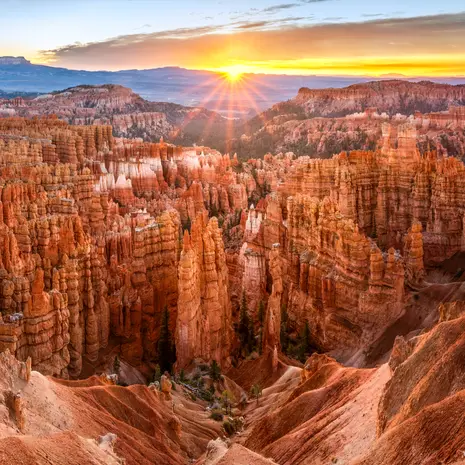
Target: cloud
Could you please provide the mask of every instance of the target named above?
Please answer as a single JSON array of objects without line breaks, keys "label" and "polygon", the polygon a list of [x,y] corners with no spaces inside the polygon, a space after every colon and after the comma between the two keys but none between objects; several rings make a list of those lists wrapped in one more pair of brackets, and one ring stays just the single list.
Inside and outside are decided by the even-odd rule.
[{"label": "cloud", "polygon": [[235,11],[229,13],[233,14],[232,19],[246,18],[246,17],[262,15],[264,14],[273,15],[282,11],[305,6],[306,4],[317,3],[329,2],[335,0],[299,0],[298,2],[277,4],[265,8],[259,9],[255,7],[251,8],[245,12]]},{"label": "cloud", "polygon": [[341,22],[337,23],[301,24],[302,17],[293,17],[264,21],[239,21],[220,25],[127,35],[87,44],[74,44],[42,52],[40,59],[62,66],[80,69],[113,69],[158,67],[173,65],[201,69],[223,68],[237,64],[245,65],[258,70],[283,72],[328,73],[368,73],[405,72],[405,67],[422,74],[433,73],[465,74],[465,12],[461,13],[409,18],[376,18],[357,23]]},{"label": "cloud", "polygon": [[248,22],[237,26],[237,29],[252,29],[261,28],[265,26],[270,22],[266,21],[258,21],[256,22]]},{"label": "cloud", "polygon": [[250,29],[263,30],[271,28],[276,28],[284,25],[287,23],[300,21],[307,20],[312,17],[292,17],[288,17],[270,20],[256,21],[240,21],[229,24],[238,30]]},{"label": "cloud", "polygon": [[297,3],[289,3],[285,4],[280,4],[268,7],[260,11],[265,12],[273,12],[277,11],[284,10],[301,6],[301,4]]},{"label": "cloud", "polygon": [[369,18],[383,17],[386,16],[384,13],[378,13],[376,14],[363,14],[362,17]]}]

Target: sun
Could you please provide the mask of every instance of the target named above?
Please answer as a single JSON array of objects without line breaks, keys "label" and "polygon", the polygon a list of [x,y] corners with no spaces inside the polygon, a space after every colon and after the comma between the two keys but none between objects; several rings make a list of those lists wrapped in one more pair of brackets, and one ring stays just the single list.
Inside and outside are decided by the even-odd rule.
[{"label": "sun", "polygon": [[240,71],[234,70],[229,70],[231,71],[227,71],[226,74],[227,79],[231,82],[236,82],[240,80],[241,80],[242,77],[244,73]]},{"label": "sun", "polygon": [[231,65],[233,66],[228,66],[221,69],[221,70],[224,74],[225,78],[231,83],[234,83],[240,81],[243,77],[246,71],[246,70],[243,66],[239,65]]}]

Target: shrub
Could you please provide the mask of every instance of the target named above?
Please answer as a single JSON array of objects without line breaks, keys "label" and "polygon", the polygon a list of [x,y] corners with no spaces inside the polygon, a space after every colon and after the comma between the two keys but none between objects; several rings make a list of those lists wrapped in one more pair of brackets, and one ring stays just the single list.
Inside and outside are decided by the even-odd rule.
[{"label": "shrub", "polygon": [[252,386],[251,391],[251,395],[256,399],[257,405],[259,401],[259,399],[262,395],[262,389],[260,385],[258,384],[256,384]]},{"label": "shrub", "polygon": [[219,421],[223,421],[223,414],[221,412],[217,411],[212,411],[210,417],[212,419],[219,422]]},{"label": "shrub", "polygon": [[160,382],[161,378],[161,370],[159,365],[158,364],[155,366],[155,370],[152,377],[152,383],[156,382]]},{"label": "shrub", "polygon": [[232,436],[236,431],[235,430],[234,424],[229,421],[224,421],[223,423],[223,427],[225,431],[225,432],[228,436]]}]

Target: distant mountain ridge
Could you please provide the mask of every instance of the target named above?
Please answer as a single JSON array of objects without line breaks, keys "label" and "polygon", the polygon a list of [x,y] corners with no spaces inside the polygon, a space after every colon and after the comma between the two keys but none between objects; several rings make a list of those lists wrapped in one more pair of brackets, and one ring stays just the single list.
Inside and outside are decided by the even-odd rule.
[{"label": "distant mountain ridge", "polygon": [[21,65],[32,65],[31,62],[22,57],[4,56],[5,57],[0,57],[0,65],[12,66]]},{"label": "distant mountain ridge", "polygon": [[[217,135],[219,140],[224,139],[228,120],[216,112],[200,107],[190,107],[168,102],[149,102],[127,87],[114,84],[106,84],[101,86],[85,85],[68,88],[62,91],[43,94],[35,98],[26,99],[18,105],[6,103],[4,107],[5,116],[12,116],[31,117],[39,115],[45,117],[55,115],[71,124],[78,125],[96,124],[101,125],[111,125],[115,136],[130,138],[141,138],[147,141],[157,141],[161,138],[185,145],[203,142],[203,138],[212,135]],[[0,116],[2,111],[0,107]]]},{"label": "distant mountain ridge", "polygon": [[[24,92],[47,93],[81,85],[117,84],[130,88],[147,100],[171,102],[187,106],[202,106],[233,117],[246,117],[251,109],[256,113],[264,110],[279,102],[293,98],[299,88],[308,87],[316,89],[345,87],[353,84],[371,81],[373,77],[267,75],[263,74],[244,75],[242,83],[230,89],[229,82],[225,81],[224,74],[199,70],[190,70],[178,67],[169,67],[141,70],[133,69],[118,71],[96,71],[74,70],[37,64],[33,64],[23,57],[0,57],[0,89],[6,92]],[[444,80],[451,83],[465,83],[465,78],[453,78]]]}]

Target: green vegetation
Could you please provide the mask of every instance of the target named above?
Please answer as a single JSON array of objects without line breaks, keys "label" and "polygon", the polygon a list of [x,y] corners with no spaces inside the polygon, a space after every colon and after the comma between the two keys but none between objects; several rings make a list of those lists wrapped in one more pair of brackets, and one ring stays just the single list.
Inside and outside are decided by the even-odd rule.
[{"label": "green vegetation", "polygon": [[152,377],[152,383],[156,382],[160,382],[161,378],[161,371],[160,366],[158,363],[155,367],[155,370]]},{"label": "green vegetation", "polygon": [[113,361],[113,373],[119,376],[120,373],[121,363],[119,358],[118,355],[116,355]]},{"label": "green vegetation", "polygon": [[300,335],[298,343],[298,358],[302,363],[305,362],[306,358],[311,352],[310,339],[310,331],[308,322],[306,321],[303,329]]},{"label": "green vegetation", "polygon": [[285,354],[304,363],[314,350],[311,344],[311,334],[309,325],[307,321],[306,322],[300,333],[297,337],[293,334],[290,324],[286,306],[283,304],[281,311],[280,341],[282,350]]},{"label": "green vegetation", "polygon": [[232,412],[232,405],[234,402],[234,396],[230,391],[226,390],[224,390],[221,396],[221,404],[224,410],[225,410],[225,414],[231,414]]},{"label": "green vegetation", "polygon": [[233,423],[228,420],[223,422],[223,426],[225,433],[229,436],[233,436],[231,435],[235,434],[236,430]]},{"label": "green vegetation", "polygon": [[257,405],[259,401],[259,399],[263,394],[262,390],[262,387],[258,384],[256,384],[252,386],[251,391],[251,395],[256,399]]},{"label": "green vegetation", "polygon": [[281,319],[280,336],[280,340],[282,351],[286,354],[289,346],[288,321],[288,318],[287,309],[286,305],[282,305],[281,310]]},{"label": "green vegetation", "polygon": [[214,420],[220,422],[218,421],[223,421],[223,414],[219,411],[217,410],[213,410],[210,415],[210,418]]},{"label": "green vegetation", "polygon": [[214,381],[219,381],[221,378],[221,370],[216,360],[212,360],[211,364],[210,365],[209,372],[210,378]]},{"label": "green vegetation", "polygon": [[254,327],[254,321],[250,318],[247,305],[247,301],[245,293],[243,293],[241,302],[239,324],[237,330],[242,349],[244,350],[246,354],[250,354],[252,352],[256,349],[256,341]]},{"label": "green vegetation", "polygon": [[161,325],[160,336],[158,343],[158,356],[159,364],[161,372],[167,371],[171,373],[171,371],[176,358],[175,355],[175,346],[172,340],[171,333],[169,327],[169,311],[167,306],[165,306],[163,313],[162,321]]}]

